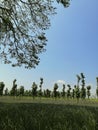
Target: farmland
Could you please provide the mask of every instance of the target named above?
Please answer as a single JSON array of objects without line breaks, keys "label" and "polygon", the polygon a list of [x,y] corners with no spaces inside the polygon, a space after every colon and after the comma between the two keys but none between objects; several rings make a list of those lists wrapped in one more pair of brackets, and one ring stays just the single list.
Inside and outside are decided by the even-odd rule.
[{"label": "farmland", "polygon": [[85,99],[84,101],[80,100],[79,101],[78,103],[76,99],[69,99],[69,100],[61,98],[56,99],[52,98],[36,98],[34,99],[30,97],[9,97],[3,96],[1,97],[0,98],[0,130],[97,130],[98,128],[98,116],[97,118],[98,112],[98,103],[97,99]]},{"label": "farmland", "polygon": [[96,78],[97,80],[97,85],[95,98],[92,98],[91,93],[91,87],[90,85],[86,86],[85,83],[85,77],[82,72],[80,75],[77,75],[77,85],[73,85],[75,86],[73,87],[69,84],[67,84],[67,89],[65,89],[66,87],[64,83],[61,91],[57,91],[59,87],[57,83],[54,84],[53,89],[53,90],[46,89],[45,91],[43,88],[43,78],[40,78],[40,83],[39,85],[36,83],[34,81],[30,90],[26,90],[23,85],[19,87],[21,88],[17,88],[16,79],[14,79],[13,84],[11,90],[8,90],[8,88],[4,89],[5,85],[4,82],[0,82],[0,130],[98,130],[98,81],[98,77]]},{"label": "farmland", "polygon": [[15,96],[11,97],[13,96],[1,96],[0,99],[0,103],[12,103],[10,104],[15,103],[40,103],[47,104],[45,103],[50,104],[56,104],[71,105],[76,105],[80,106],[78,105],[85,106],[93,106],[98,107],[98,99],[97,98],[85,99],[86,100],[79,99],[79,102],[76,98],[74,99],[60,98],[51,98],[41,97],[43,98],[37,97],[33,99],[33,97],[29,96],[28,97],[26,96],[18,97],[20,96],[16,97],[18,96],[14,97]]}]

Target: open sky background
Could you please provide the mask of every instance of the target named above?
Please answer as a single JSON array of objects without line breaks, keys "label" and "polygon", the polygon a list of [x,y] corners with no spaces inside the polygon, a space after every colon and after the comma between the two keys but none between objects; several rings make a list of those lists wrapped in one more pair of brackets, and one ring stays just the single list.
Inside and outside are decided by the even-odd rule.
[{"label": "open sky background", "polygon": [[35,81],[38,85],[40,82],[40,77],[44,78],[43,90],[44,89],[48,88],[52,90],[53,88],[53,83],[58,82],[60,86],[59,85],[59,90],[63,89],[62,88],[62,83],[73,85],[76,84],[77,79],[76,78],[76,74],[81,74],[79,73],[83,72],[86,78],[86,85],[92,85],[92,92],[95,93],[96,85],[96,78],[98,75],[98,0],[72,0],[71,3],[70,7],[65,9],[62,5],[57,5],[57,14],[51,18],[51,26],[49,30],[48,29],[46,33],[48,41],[46,47],[47,51],[40,55],[41,60],[39,65],[34,69],[28,70],[22,67],[14,68],[10,66],[12,65],[4,65],[1,61],[0,64],[0,81],[3,81],[5,84],[9,89],[12,87],[12,83],[15,78],[17,79],[17,83],[18,87],[22,85],[27,89],[31,89],[32,83]]}]

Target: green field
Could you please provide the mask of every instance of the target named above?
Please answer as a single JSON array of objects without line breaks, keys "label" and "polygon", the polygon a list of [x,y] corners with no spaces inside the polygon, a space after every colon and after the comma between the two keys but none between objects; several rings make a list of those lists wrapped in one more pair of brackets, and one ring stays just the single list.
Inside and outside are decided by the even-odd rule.
[{"label": "green field", "polygon": [[53,98],[47,98],[41,97],[43,98],[38,97],[37,96],[34,100],[33,97],[26,96],[28,97],[24,96],[20,97],[19,96],[17,97],[16,97],[12,96],[14,97],[10,96],[1,96],[0,98],[0,102],[3,103],[41,103],[54,104],[58,104],[69,105],[67,104],[71,105],[75,105],[88,106],[93,106],[97,107],[98,105],[98,99],[93,99],[95,98],[89,99],[84,99],[86,100],[79,99],[79,101],[76,100],[78,99],[74,99],[60,98],[55,98],[57,99]]},{"label": "green field", "polygon": [[98,101],[95,99],[88,100],[82,101],[81,99],[78,103],[77,100],[75,100],[69,99],[71,100],[61,99],[56,99],[56,100],[51,98],[51,99],[42,98],[42,99],[37,98],[33,100],[31,97],[21,97],[23,98],[15,97],[0,97],[0,130],[98,130]]}]

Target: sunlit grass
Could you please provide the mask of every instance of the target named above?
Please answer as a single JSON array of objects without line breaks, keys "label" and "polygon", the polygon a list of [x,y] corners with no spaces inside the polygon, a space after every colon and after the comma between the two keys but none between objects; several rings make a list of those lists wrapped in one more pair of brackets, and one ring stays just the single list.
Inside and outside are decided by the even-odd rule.
[{"label": "sunlit grass", "polygon": [[46,98],[42,97],[40,100],[40,97],[35,97],[33,100],[33,97],[25,96],[21,97],[17,97],[5,96],[1,96],[0,98],[0,102],[5,103],[42,103],[57,104],[64,104],[75,105],[90,106],[98,106],[98,99],[93,98],[91,99],[84,99],[86,100],[79,99],[79,102],[77,99],[73,99],[61,98],[55,98],[57,99],[53,98]]}]

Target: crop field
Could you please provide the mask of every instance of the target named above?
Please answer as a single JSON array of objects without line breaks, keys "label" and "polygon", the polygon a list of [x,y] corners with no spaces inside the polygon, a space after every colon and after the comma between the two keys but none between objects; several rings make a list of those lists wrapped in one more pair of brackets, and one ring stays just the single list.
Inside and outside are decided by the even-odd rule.
[{"label": "crop field", "polygon": [[81,100],[77,102],[77,100],[73,99],[69,99],[69,100],[61,98],[56,99],[50,98],[37,98],[33,99],[32,97],[7,97],[3,96],[1,97],[0,98],[0,130],[98,130],[98,103],[97,99],[87,99],[84,101]]}]

